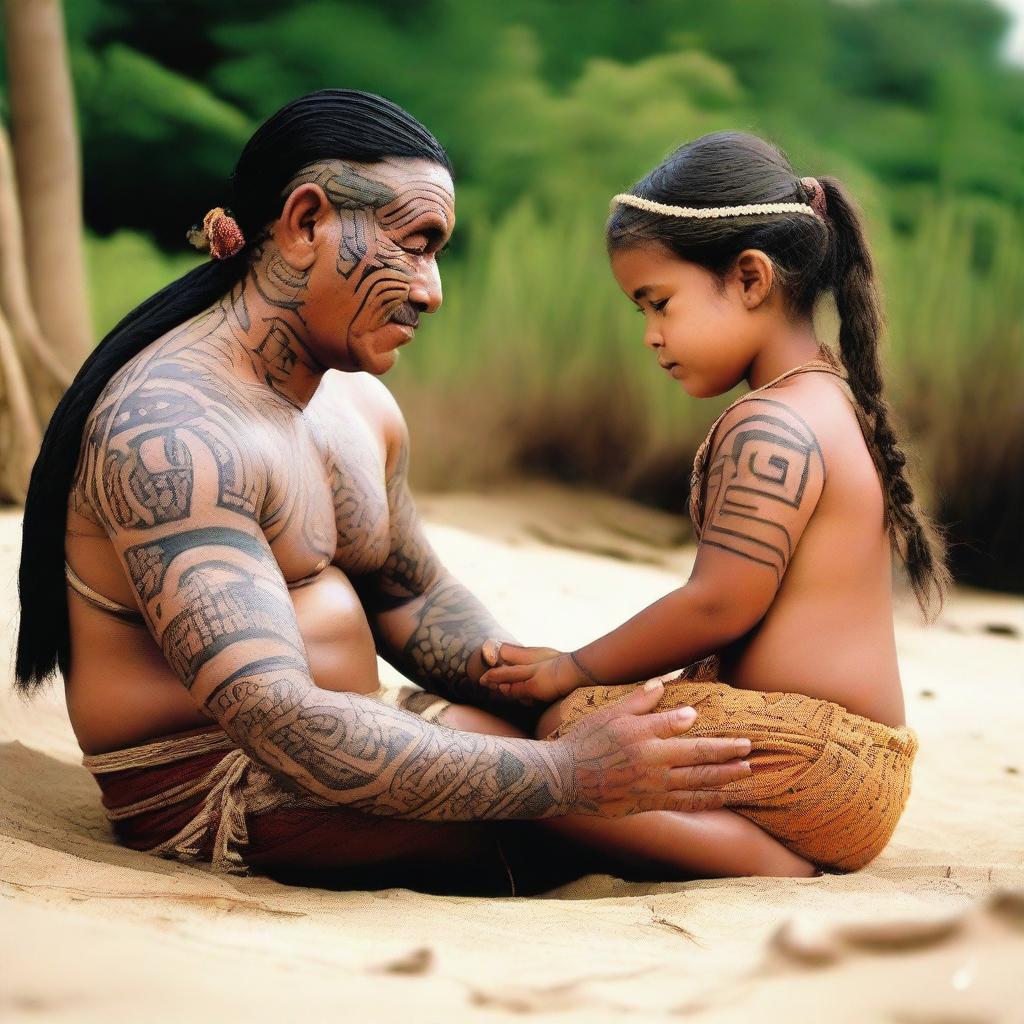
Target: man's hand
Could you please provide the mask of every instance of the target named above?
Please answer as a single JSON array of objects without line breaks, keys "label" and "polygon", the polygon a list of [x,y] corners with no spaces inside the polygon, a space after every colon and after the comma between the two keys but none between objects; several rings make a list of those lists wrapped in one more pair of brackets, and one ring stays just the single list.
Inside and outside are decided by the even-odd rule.
[{"label": "man's hand", "polygon": [[569,777],[574,788],[569,804],[571,812],[616,817],[651,810],[698,811],[720,808],[730,801],[719,788],[750,775],[750,766],[743,758],[750,752],[751,744],[748,739],[722,738],[688,739],[685,734],[697,717],[692,707],[650,714],[663,694],[663,684],[653,682],[631,694],[621,702],[586,716],[566,735],[553,742],[569,760]]}]

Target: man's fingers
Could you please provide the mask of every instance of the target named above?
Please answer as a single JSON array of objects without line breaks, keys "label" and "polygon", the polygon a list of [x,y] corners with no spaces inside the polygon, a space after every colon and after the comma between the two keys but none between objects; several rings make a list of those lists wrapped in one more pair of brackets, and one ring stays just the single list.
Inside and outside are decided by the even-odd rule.
[{"label": "man's fingers", "polygon": [[732,760],[722,764],[711,764],[671,769],[668,774],[668,789],[673,790],[696,791],[714,789],[747,778],[751,773],[749,762],[740,760]]},{"label": "man's fingers", "polygon": [[605,706],[599,710],[586,716],[586,720],[596,726],[622,716],[645,716],[656,707],[664,692],[664,686],[660,683],[648,683],[629,694],[623,699]]},{"label": "man's fingers", "polygon": [[687,812],[693,812],[720,809],[727,804],[727,796],[720,792],[712,791],[680,791],[666,795],[666,809]]},{"label": "man's fingers", "polygon": [[687,706],[672,709],[647,716],[642,724],[645,731],[649,730],[652,736],[659,739],[669,739],[679,735],[689,729],[696,720],[697,714],[696,709]]},{"label": "man's fingers", "polygon": [[644,746],[650,763],[665,765],[677,768],[723,763],[739,758],[744,758],[751,751],[751,742],[747,739],[710,737],[695,738],[677,737]]},{"label": "man's fingers", "polygon": [[545,647],[526,647],[506,641],[489,638],[481,644],[481,655],[485,665],[490,666],[528,664],[557,657],[561,652]]},{"label": "man's fingers", "polygon": [[653,794],[639,798],[636,803],[637,809],[641,811],[663,810],[682,812],[692,812],[719,809],[727,804],[727,794],[715,791],[679,791],[660,794]]}]

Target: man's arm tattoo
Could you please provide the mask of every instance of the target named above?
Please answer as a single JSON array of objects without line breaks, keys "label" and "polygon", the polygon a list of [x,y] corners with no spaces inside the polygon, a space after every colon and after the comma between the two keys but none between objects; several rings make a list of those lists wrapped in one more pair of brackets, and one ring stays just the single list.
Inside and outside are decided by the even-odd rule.
[{"label": "man's arm tattoo", "polygon": [[367,598],[379,611],[402,608],[402,627],[385,630],[386,652],[404,674],[429,690],[456,701],[485,705],[505,703],[502,699],[466,677],[470,658],[488,638],[512,640],[478,599],[465,586],[447,574],[423,533],[406,480],[407,450],[404,446],[399,463],[388,484],[389,503],[392,510],[391,553],[374,581],[375,593]]},{"label": "man's arm tattoo", "polygon": [[307,684],[302,663],[280,658],[250,664],[224,681],[210,696],[211,709],[234,740],[283,781],[369,814],[440,821],[538,818],[567,812],[573,799],[566,781],[571,773],[544,744],[452,731],[360,695],[319,690]]},{"label": "man's arm tattoo", "polygon": [[509,639],[506,633],[494,620],[477,598],[456,580],[445,576],[425,595],[413,612],[413,630],[401,651],[401,662],[409,676],[429,689],[453,700],[478,703],[493,695],[466,677],[470,657],[488,638]]},{"label": "man's arm tattoo", "polygon": [[[450,731],[364,696],[320,690],[311,680],[303,644],[284,583],[258,525],[232,508],[222,520],[236,525],[197,525],[194,503],[168,498],[163,487],[143,488],[126,463],[117,460],[119,486],[105,492],[104,516],[119,514],[112,531],[115,538],[153,536],[123,548],[123,559],[150,626],[174,672],[235,741],[288,786],[372,814],[440,821],[538,817],[565,812],[569,806],[571,769],[563,751],[551,745]],[[191,467],[210,458],[193,423],[188,431],[176,427],[185,472],[175,493],[187,497],[198,491]],[[112,445],[109,436],[103,443],[98,465],[105,465]],[[127,504],[114,504],[130,494]]]}]

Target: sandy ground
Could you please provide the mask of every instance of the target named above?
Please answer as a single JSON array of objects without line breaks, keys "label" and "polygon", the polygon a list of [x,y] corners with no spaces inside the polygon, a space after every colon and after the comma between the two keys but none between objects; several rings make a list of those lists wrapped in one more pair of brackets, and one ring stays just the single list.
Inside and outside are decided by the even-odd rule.
[{"label": "sandy ground", "polygon": [[[0,711],[0,1019],[33,1021],[290,1021],[326,1012],[334,1019],[413,1022],[529,1020],[569,1022],[698,1020],[875,1021],[939,1024],[1024,1021],[1024,600],[962,591],[938,625],[925,630],[905,600],[899,613],[898,640],[911,720],[922,740],[911,803],[889,850],[869,868],[853,876],[800,880],[724,880],[642,886],[596,875],[537,899],[434,898],[401,890],[373,893],[294,889],[258,878],[225,878],[113,846],[92,779],[82,767],[58,690],[28,706],[4,690]],[[621,502],[549,488],[524,488],[511,495],[426,497],[420,504],[442,557],[525,642],[567,646],[588,640],[679,583],[693,560],[682,521]],[[0,621],[13,639],[20,512],[0,513]]]}]

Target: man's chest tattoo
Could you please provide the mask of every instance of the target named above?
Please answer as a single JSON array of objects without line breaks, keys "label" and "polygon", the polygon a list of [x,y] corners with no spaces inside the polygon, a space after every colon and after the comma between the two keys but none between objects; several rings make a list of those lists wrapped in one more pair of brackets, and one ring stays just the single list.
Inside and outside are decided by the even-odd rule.
[{"label": "man's chest tattoo", "polygon": [[389,510],[383,456],[378,451],[379,441],[364,422],[353,416],[313,416],[309,424],[329,484],[332,522],[336,533],[335,562],[346,572],[360,575],[379,569],[387,558],[390,543]]}]

